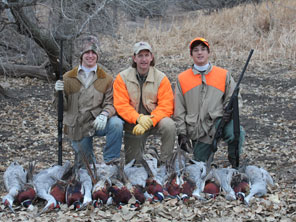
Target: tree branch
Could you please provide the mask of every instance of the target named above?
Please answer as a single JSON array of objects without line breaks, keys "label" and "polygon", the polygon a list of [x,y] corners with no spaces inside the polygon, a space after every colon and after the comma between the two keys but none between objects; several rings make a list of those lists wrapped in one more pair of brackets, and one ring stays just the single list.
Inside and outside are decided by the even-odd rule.
[{"label": "tree branch", "polygon": [[23,1],[17,2],[10,2],[4,3],[6,2],[0,2],[0,10],[6,9],[19,8],[25,7],[32,6],[36,5],[37,0],[26,1],[24,0]]}]

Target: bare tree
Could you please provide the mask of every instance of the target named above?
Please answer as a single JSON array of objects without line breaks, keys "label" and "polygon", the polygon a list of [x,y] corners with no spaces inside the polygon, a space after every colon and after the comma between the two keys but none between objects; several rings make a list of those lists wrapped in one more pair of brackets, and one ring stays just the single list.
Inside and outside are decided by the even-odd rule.
[{"label": "bare tree", "polygon": [[[64,61],[62,69],[66,71],[72,66],[73,56],[73,46],[80,37],[86,34],[93,34],[102,33],[114,36],[118,24],[117,19],[119,9],[124,12],[135,16],[161,16],[164,11],[168,0],[78,0],[8,0],[2,0],[0,4],[0,36],[2,40],[0,44],[0,73],[7,73],[15,75],[29,75],[44,79],[55,79],[59,71],[59,41],[64,40]],[[18,64],[17,69],[11,64]],[[24,67],[30,65],[32,67]]]},{"label": "bare tree", "polygon": [[[88,25],[93,17],[97,16],[105,7],[109,0],[104,0],[97,4],[93,3],[96,1],[70,1],[72,0],[62,1],[31,0],[23,1],[9,0],[4,4],[2,0],[2,9],[6,9],[6,14],[10,15],[11,24],[4,23],[2,27],[9,26],[10,29],[5,30],[4,35],[12,31],[16,32],[23,36],[18,38],[23,40],[28,38],[32,41],[27,45],[32,49],[37,45],[42,52],[37,53],[43,57],[43,64],[45,59],[48,59],[48,65],[39,65],[41,74],[43,68],[48,67],[47,73],[50,79],[54,78],[53,73],[57,74],[59,71],[59,65],[58,61],[59,55],[59,40],[64,40],[66,43],[65,57],[63,65],[63,71],[69,69],[72,58],[71,52],[73,40],[77,38],[84,33],[88,31]],[[2,60],[2,71],[10,70],[6,64]],[[13,47],[18,44],[8,40],[7,47]],[[24,49],[18,49],[21,47],[17,46],[18,52],[26,50],[26,46]],[[25,61],[25,64],[29,64],[33,61]],[[36,73],[36,76],[40,76],[40,73]],[[41,78],[45,76],[42,74]]]}]

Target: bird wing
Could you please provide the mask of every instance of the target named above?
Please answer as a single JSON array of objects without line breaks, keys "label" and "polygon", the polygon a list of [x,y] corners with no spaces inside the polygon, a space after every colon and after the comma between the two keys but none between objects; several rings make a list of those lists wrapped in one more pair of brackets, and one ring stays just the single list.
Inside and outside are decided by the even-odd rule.
[{"label": "bird wing", "polygon": [[3,178],[5,187],[8,193],[9,191],[13,189],[20,191],[26,182],[27,172],[20,164],[16,162],[12,162],[9,166],[4,173]]},{"label": "bird wing", "polygon": [[265,169],[261,168],[260,169],[261,171],[264,179],[269,186],[274,186],[274,184],[273,180],[271,176]]}]

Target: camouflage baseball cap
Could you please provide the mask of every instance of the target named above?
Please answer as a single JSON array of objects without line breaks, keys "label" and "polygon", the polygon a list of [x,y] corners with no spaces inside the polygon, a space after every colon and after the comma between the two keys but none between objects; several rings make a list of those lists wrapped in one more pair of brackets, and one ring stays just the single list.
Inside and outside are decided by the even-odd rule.
[{"label": "camouflage baseball cap", "polygon": [[94,36],[89,36],[85,37],[81,40],[80,55],[81,56],[86,52],[91,50],[92,51],[98,55],[99,53],[98,54],[99,48],[98,43],[99,43],[97,38]]}]

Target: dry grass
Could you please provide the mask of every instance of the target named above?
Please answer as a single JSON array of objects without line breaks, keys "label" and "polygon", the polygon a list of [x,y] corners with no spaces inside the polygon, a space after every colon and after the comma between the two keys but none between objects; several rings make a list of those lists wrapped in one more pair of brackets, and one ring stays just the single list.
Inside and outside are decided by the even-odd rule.
[{"label": "dry grass", "polygon": [[164,18],[163,20],[146,20],[141,24],[132,24],[124,21],[118,33],[121,38],[114,40],[108,39],[109,43],[106,42],[105,48],[110,50],[121,58],[126,58],[130,57],[133,44],[138,41],[148,41],[154,48],[158,63],[164,64],[170,66],[178,66],[192,63],[188,51],[188,45],[191,40],[198,36],[205,37],[210,42],[212,56],[211,61],[217,64],[222,64],[245,60],[251,48],[256,49],[251,62],[256,64],[283,63],[287,62],[292,63],[296,62],[296,0],[279,0],[277,1],[267,1],[261,4],[257,5],[252,4],[239,6],[231,9],[226,9],[207,15],[201,12],[189,12],[177,17]]}]

